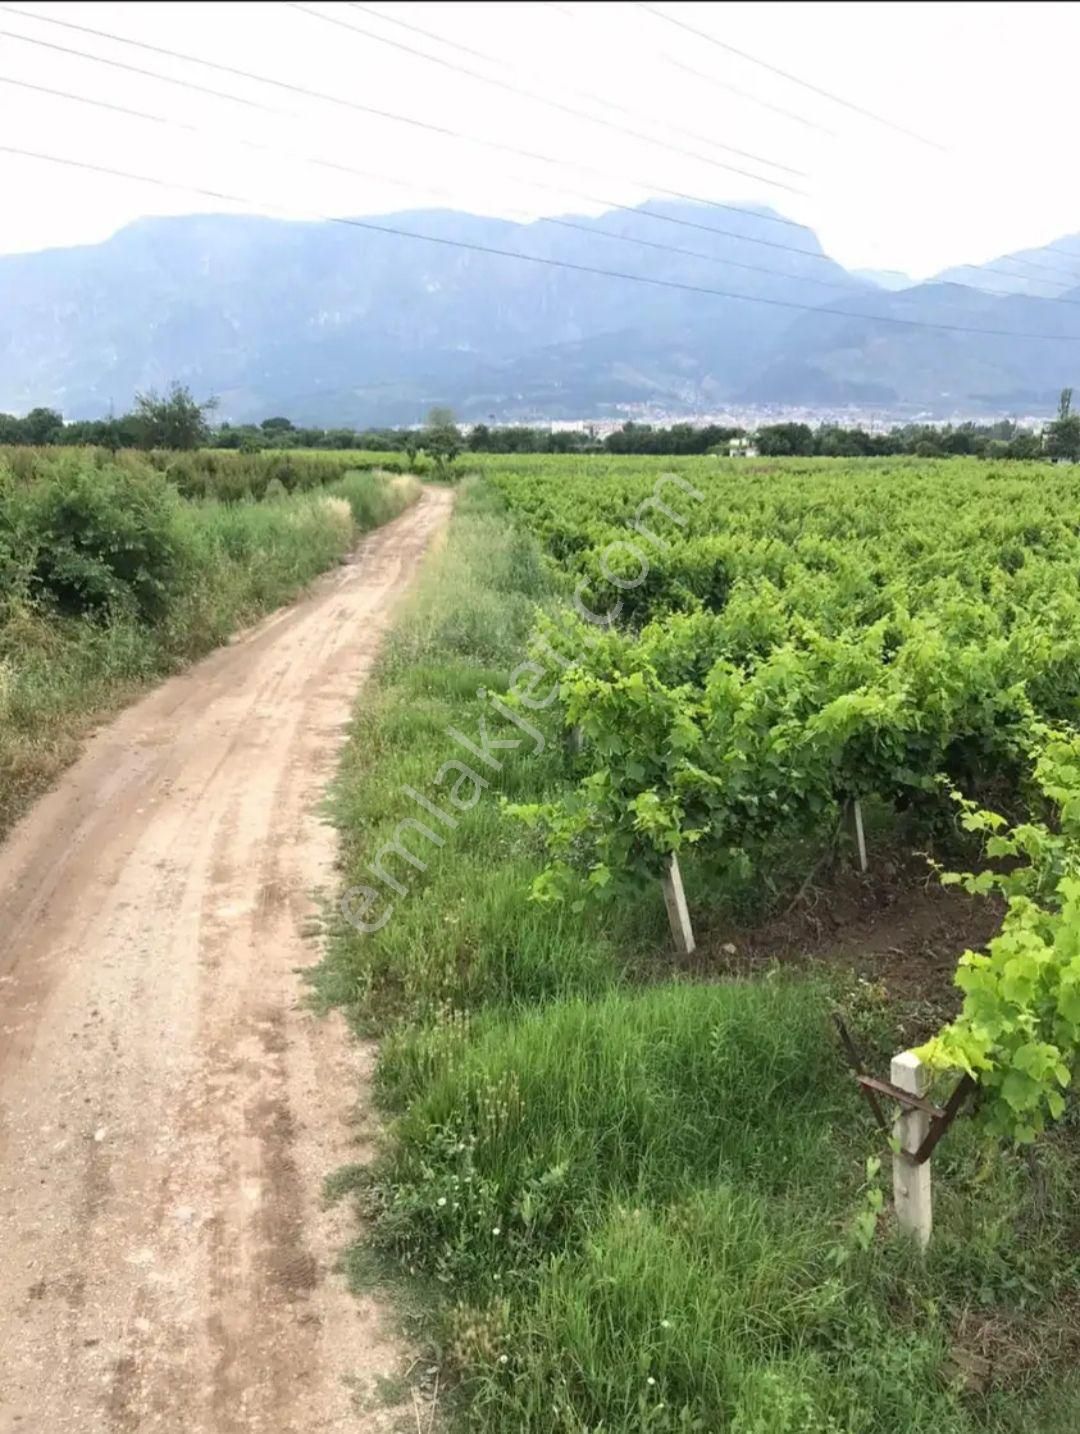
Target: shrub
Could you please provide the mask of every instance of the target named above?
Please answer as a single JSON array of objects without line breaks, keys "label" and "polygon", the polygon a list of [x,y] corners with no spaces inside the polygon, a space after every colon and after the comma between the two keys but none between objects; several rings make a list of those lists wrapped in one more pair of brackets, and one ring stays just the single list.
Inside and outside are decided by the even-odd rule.
[{"label": "shrub", "polygon": [[367,471],[356,470],[349,472],[328,487],[328,492],[349,503],[356,526],[363,532],[385,523],[420,496],[420,484],[414,477],[394,476],[377,470]]},{"label": "shrub", "polygon": [[131,611],[146,622],[159,619],[177,582],[182,564],[176,496],[160,478],[115,467],[93,470],[82,464],[57,466],[49,477],[31,486],[20,502],[14,504],[15,535],[29,556],[29,592],[66,615],[102,618],[113,610]]},{"label": "shrub", "polygon": [[[0,455],[0,835],[75,754],[86,727],[151,681],[204,652],[270,609],[292,598],[308,581],[340,560],[355,541],[358,525],[349,500],[331,491],[286,495],[281,478],[268,477],[278,501],[257,502],[246,492],[240,502],[185,501],[155,455],[120,453],[114,459],[100,450],[43,451],[26,448]],[[382,484],[388,496],[372,495],[368,515],[375,522],[402,510],[416,490],[395,480]],[[198,455],[185,455],[181,478],[193,485],[201,472],[212,482],[216,455],[201,469]]]}]

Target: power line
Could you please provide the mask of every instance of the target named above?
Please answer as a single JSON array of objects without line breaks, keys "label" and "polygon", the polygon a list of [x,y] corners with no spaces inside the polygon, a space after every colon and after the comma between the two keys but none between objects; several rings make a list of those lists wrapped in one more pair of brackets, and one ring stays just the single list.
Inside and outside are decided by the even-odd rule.
[{"label": "power line", "polygon": [[[1002,287],[992,288],[980,283],[961,280],[947,280],[943,282],[959,283],[962,287],[971,288],[998,298],[1033,298],[1049,303],[1059,303],[1069,305],[1080,305],[1080,298],[1071,298],[1061,293],[1039,293],[1021,289]],[[977,273],[985,271],[970,265],[957,266],[957,268],[972,270]],[[989,271],[995,275],[1003,275],[1007,271],[995,270]]]},{"label": "power line", "polygon": [[[827,255],[783,242],[742,234],[736,231],[722,229],[682,217],[656,213],[652,211],[605,197],[573,190],[563,186],[545,184],[541,181],[521,178],[519,182],[538,189],[559,194],[569,194],[590,204],[597,204],[608,209],[618,210],[659,222],[699,231],[796,255],[821,262],[832,263]],[[91,62],[114,66],[122,63],[52,42],[0,29],[0,35],[74,56]],[[193,88],[203,93],[205,87],[194,85],[190,82],[139,67],[121,65],[121,67],[157,81],[186,89]],[[353,173],[366,178],[378,178],[368,172],[351,170],[346,166],[335,165],[330,162],[312,158],[310,162]],[[751,212],[736,206],[723,205],[717,202],[714,207],[730,210],[745,218]],[[769,218],[784,224],[795,223],[778,216],[752,216],[757,219]],[[423,121],[415,121],[425,128],[436,128],[439,134],[454,134],[455,132],[425,125]],[[228,99],[233,98],[228,92],[209,90],[216,97]],[[65,97],[92,103],[83,96],[75,96],[69,93],[56,92]],[[150,118],[158,122],[164,122],[161,116],[150,116],[143,112],[134,112],[143,118]],[[734,267],[755,268],[759,267],[732,260],[728,260]],[[123,41],[133,45],[158,51],[160,47],[152,46],[142,47],[138,41]],[[258,106],[267,113],[284,113],[269,106]],[[337,101],[333,97],[325,96],[331,102],[352,106],[350,101]],[[218,68],[227,68],[208,61],[197,61]],[[546,163],[558,166],[558,161],[544,157]],[[0,4],[0,11],[14,8]],[[510,152],[528,154],[529,152],[512,150]],[[559,222],[569,225],[571,221],[563,220]],[[497,149],[508,147],[496,144]],[[53,23],[64,24],[69,22],[57,21]],[[178,54],[177,58],[189,58]],[[788,274],[783,277],[799,277]],[[641,241],[647,245],[651,241]],[[677,193],[673,191],[664,191],[668,193]],[[783,271],[774,271],[779,275]],[[317,92],[310,92],[319,97]],[[800,225],[794,227],[804,228]]]},{"label": "power line", "polygon": [[[406,117],[395,115],[334,96],[296,86],[286,82],[256,75],[208,60],[102,32],[50,17],[38,16],[13,6],[0,4],[0,10],[26,16],[161,54],[296,92],[334,104],[342,105],[430,130],[444,136],[487,145],[557,166],[561,163],[555,159],[469,136],[453,130]],[[641,207],[556,185],[519,177],[519,183],[551,193],[568,194],[586,202],[661,222],[796,254],[802,257],[831,263],[827,255],[792,245],[718,228],[681,217],[655,213]],[[295,116],[295,111],[287,111],[188,80],[178,78],[53,42],[0,29],[0,35],[12,39],[138,75],[187,90],[235,103],[266,113]],[[639,243],[645,247],[666,248],[673,252],[787,278],[804,277],[815,283],[840,286],[838,282],[795,275],[730,259],[725,259],[629,236],[618,235],[606,230],[594,229],[588,231],[621,241]],[[293,153],[294,159],[372,180],[395,182],[391,177],[376,174],[314,156]],[[50,91],[45,87],[22,82],[23,87],[90,104],[125,112],[124,107],[93,100],[64,91]],[[774,222],[802,229],[802,225],[781,216],[753,214],[758,221]],[[713,207],[729,210],[744,218],[753,212],[737,206],[706,200]],[[159,123],[168,123],[164,117],[129,109],[131,115]],[[545,221],[568,227],[584,228],[568,220],[545,215]],[[1009,262],[1028,263],[1035,267],[1062,274],[1066,271],[1031,261],[1016,259]],[[251,141],[237,140],[249,147],[273,153],[273,148]],[[177,127],[195,133],[203,133],[197,127],[173,120]],[[963,267],[972,268],[978,267],[1014,277],[1010,270],[995,270],[989,265]],[[1054,296],[1039,296],[1053,302],[1073,303],[1077,301]],[[684,195],[677,191],[663,190],[667,194],[692,200],[694,196]],[[1064,288],[1075,287],[1071,282],[1060,286]],[[6,83],[19,84],[13,78]],[[1050,280],[1039,280],[1047,285]]]},{"label": "power line", "polygon": [[[315,19],[322,20],[329,24],[335,24],[343,29],[350,30],[382,44],[387,44],[408,54],[413,54],[431,62],[470,77],[480,80],[487,85],[494,85],[500,89],[506,90],[513,95],[526,95],[529,99],[533,99],[550,106],[563,112],[599,125],[604,125],[608,128],[619,130],[635,139],[643,139],[649,143],[656,143],[683,155],[709,163],[716,163],[716,161],[709,161],[705,155],[696,155],[692,152],[677,148],[677,146],[665,145],[663,141],[659,141],[634,130],[628,129],[621,125],[617,125],[609,120],[602,119],[598,116],[593,116],[559,102],[544,95],[538,95],[530,90],[521,89],[517,86],[510,85],[502,80],[494,79],[490,76],[481,75],[475,70],[468,69],[464,66],[455,65],[447,60],[433,54],[427,54],[399,42],[395,42],[371,31],[342,20],[335,16],[329,16],[304,4],[297,3],[297,0],[290,0],[291,9],[303,11],[304,14],[309,14]],[[461,44],[453,40],[447,40],[445,36],[441,36],[416,24],[411,23],[393,16],[388,16],[381,11],[372,9],[366,4],[362,4],[357,0],[349,0],[351,9],[363,11],[364,14],[369,14],[388,24],[395,24],[403,29],[422,36],[426,39],[433,40],[438,44],[444,44],[454,50],[459,50],[460,53],[467,54],[492,65],[502,65],[501,60],[491,54],[486,54],[465,44]],[[692,139],[706,143],[712,143],[720,148],[740,156],[745,159],[752,159],[758,163],[766,163],[778,169],[782,169],[801,178],[806,178],[805,172],[795,169],[788,165],[783,165],[773,159],[768,159],[762,155],[740,149],[735,149],[731,146],[719,141],[711,141],[705,136],[683,130]],[[1008,261],[1020,264],[1027,262],[1033,267],[1055,272],[1062,274],[1067,271],[1050,264],[1040,264],[1032,259],[1026,261],[1015,258],[1008,257]],[[650,4],[643,4],[643,9],[647,10],[659,17],[669,20],[675,24],[681,23],[668,16]],[[609,108],[618,110],[634,118],[634,110],[628,110],[620,105],[615,105],[609,100],[600,100]],[[861,113],[865,113],[882,123],[892,123],[873,114],[867,110],[861,110]],[[829,98],[835,99],[839,103],[850,103],[830,94]],[[746,175],[746,171],[736,168],[736,174]],[[992,265],[981,265],[981,268],[987,268],[994,272]],[[732,166],[721,163],[720,168],[728,169]],[[714,39],[714,43],[725,44],[720,40]],[[749,178],[763,178],[763,176],[753,175]],[[829,93],[821,89],[819,93]],[[858,110],[858,105],[850,107]],[[762,180],[768,184],[773,181]],[[707,257],[707,255],[698,255],[698,257]],[[1008,272],[1004,269],[996,272]],[[743,56],[749,60],[751,56]],[[907,129],[901,132],[909,133]],[[921,136],[914,136],[914,138],[921,138]],[[663,244],[656,246],[663,248]],[[971,264],[964,266],[970,268]],[[568,11],[562,11],[565,15]],[[734,47],[726,46],[732,49]],[[824,282],[819,280],[817,282]]]},{"label": "power line", "polygon": [[[599,95],[590,95],[558,79],[558,87],[578,99],[583,99],[594,105],[602,105],[606,109],[615,110],[616,115],[626,115],[631,119],[644,119],[652,125],[661,125],[672,132],[698,142],[735,153],[745,153],[739,149],[731,151],[731,146],[720,142],[708,135],[698,135],[697,130],[685,129],[680,125],[673,125],[670,119],[659,119],[654,115],[644,115]],[[506,66],[506,62],[480,50],[476,50],[458,40],[447,40],[445,34],[437,34],[431,30],[426,30],[421,26],[374,9],[368,4],[360,4],[358,0],[348,0],[352,7],[389,24],[394,24],[404,30],[412,30],[413,34],[418,34],[463,54],[468,54],[477,60],[483,60],[490,65]],[[769,159],[766,163],[806,179],[806,175],[799,169],[791,169],[786,165],[777,165],[775,159]],[[557,10],[569,20],[575,19],[570,12],[557,4],[551,4],[552,9]],[[757,158],[757,155],[744,155],[744,158]],[[521,70],[522,66],[517,65],[511,68]],[[551,3],[551,0],[542,0],[542,3]],[[536,76],[536,71],[526,72]]]},{"label": "power line", "polygon": [[[1038,284],[1061,290],[1070,290],[1080,286],[1080,278],[1074,278],[1070,281],[1062,281],[1033,277],[999,268],[991,264],[963,264],[950,267],[955,270],[966,271],[971,274],[989,273],[995,275],[999,275],[1030,284]],[[1014,295],[1039,298],[1049,302],[1072,303],[1080,303],[1080,299],[1069,299],[1062,293],[1043,294],[1039,293],[1029,294],[1027,290],[1000,288],[996,290],[986,288],[985,292],[1006,296]]]},{"label": "power line", "polygon": [[[731,82],[697,69],[665,51],[658,51],[655,57],[672,66],[699,79],[714,88],[731,93],[770,112],[791,120],[805,127],[834,138],[837,132],[806,116],[771,102]],[[546,5],[559,13],[572,22],[576,22],[579,17],[555,0],[540,0]]]},{"label": "power line", "polygon": [[[564,162],[548,156],[407,117],[396,115],[348,100],[193,56],[79,26],[53,17],[31,16],[50,23],[197,64],[301,94],[322,101],[401,122],[447,137],[477,144],[562,169]],[[718,228],[678,216],[657,213],[602,196],[576,191],[564,184],[552,186],[536,180],[520,178],[519,182],[549,192],[571,195],[586,202],[641,215],[656,221],[690,228],[831,263],[826,255],[798,246]],[[75,56],[91,62],[124,68],[166,84],[207,93],[227,100],[235,97],[185,80],[132,66],[35,37],[0,29],[0,36]],[[646,182],[630,181],[653,192],[737,214],[741,217],[804,230],[806,226],[778,214],[763,215],[736,205],[711,200]],[[271,113],[288,113],[251,101],[241,101]],[[602,171],[570,161],[571,166],[606,177]],[[0,3],[0,10],[23,15],[32,14]]]},{"label": "power line", "polygon": [[[218,131],[170,116],[166,116],[62,89],[58,89],[10,76],[0,74],[0,83],[24,89],[54,98],[59,98],[165,126],[210,139],[219,144],[223,137],[226,142],[272,155],[279,155],[364,179],[397,184],[410,188],[409,182],[397,177],[360,169],[318,156],[283,149],[238,135],[222,136]],[[434,188],[428,187],[431,193],[441,192]]]},{"label": "power line", "polygon": [[[560,169],[569,167],[611,179],[603,171],[575,160],[564,160],[485,137],[471,135],[445,126],[388,111],[353,100],[179,51],[99,30],[53,16],[47,16],[6,4],[0,4],[0,10],[167,57],[195,64],[245,80],[263,84],[308,98],[505,153]],[[646,181],[631,178],[622,180],[656,194],[746,215],[745,208]],[[32,44],[46,45],[45,40],[0,29],[0,35]],[[797,222],[778,216],[760,216],[763,220],[803,228]],[[160,81],[189,88],[192,84],[156,74]],[[90,61],[99,61],[101,57],[72,50]]]},{"label": "power line", "polygon": [[[537,255],[531,255],[465,240],[424,234],[398,226],[339,216],[317,215],[318,220],[364,230],[552,268],[646,285],[825,316],[935,331],[1051,342],[1080,342],[1080,334],[1041,334],[1014,330],[980,328],[833,309],[787,300],[738,293],[670,279],[662,279]],[[0,152],[171,190],[177,190],[261,210],[289,214],[278,205],[221,191],[175,182],[89,162],[0,143]]]},{"label": "power line", "polygon": [[[553,225],[575,231],[678,255],[777,277],[850,290],[854,287],[849,279],[839,280],[802,275],[658,242],[557,216],[542,216],[529,223]],[[86,105],[124,116],[170,127],[219,142],[222,137],[216,131],[185,121],[109,101],[0,74],[0,83],[51,97]],[[398,185],[408,189],[417,187],[399,177],[361,169],[322,157],[285,149],[239,136],[225,136],[226,142],[268,154],[281,156],[367,180]],[[421,186],[429,193],[452,199],[450,192],[437,186]]]},{"label": "power line", "polygon": [[591,235],[598,235],[614,240],[627,242],[675,254],[704,260],[785,279],[818,284],[850,291],[856,287],[849,279],[841,280],[820,278],[795,274],[763,266],[755,265],[652,241],[638,237],[620,234],[600,227],[558,217],[545,217],[536,222],[550,223]]},{"label": "power line", "polygon": [[[317,18],[352,30],[356,33],[507,91],[517,96],[523,96],[578,118],[616,130],[633,138],[668,149],[677,154],[707,163],[718,163],[707,156],[700,155],[614,122],[567,105],[547,95],[488,76],[440,57],[429,54],[290,0],[291,7]],[[351,8],[444,45],[505,69],[504,61],[445,38],[414,24],[382,13],[354,0],[349,0]],[[806,172],[769,158],[659,121],[666,126],[698,141],[748,160],[767,165],[797,177],[806,178]],[[612,101],[597,98],[592,101],[636,119],[642,117]],[[745,175],[745,171],[736,168],[734,172]],[[720,164],[720,168],[731,169],[730,165]],[[582,98],[591,98],[570,90]],[[658,122],[645,117],[650,124]],[[750,174],[750,178],[764,178]]]},{"label": "power line", "polygon": [[[851,290],[853,286],[848,278],[841,280],[802,275],[658,242],[637,236],[621,234],[594,224],[588,224],[557,216],[542,216],[533,223],[552,225],[594,236],[763,274],[778,278],[813,283],[827,287]],[[0,75],[0,83],[161,125],[218,141],[222,138],[217,132],[189,122],[62,89],[57,89],[10,76]],[[394,184],[407,188],[415,188],[400,177],[358,168],[322,157],[284,149],[240,136],[227,136],[227,142],[263,153],[283,156],[304,163],[371,181]],[[450,192],[437,186],[422,186],[427,192],[452,199]],[[1054,296],[1044,296],[1047,301],[1080,305],[1080,299],[1067,299]],[[1008,291],[988,291],[1003,295]]]},{"label": "power line", "polygon": [[946,153],[946,147],[860,105],[754,56],[707,32],[659,9],[645,0],[634,0],[638,7],[656,17],[732,54],[815,94],[936,150]]},{"label": "power line", "polygon": [[[1065,289],[1077,287],[1080,283],[1080,274],[1054,265],[1045,264],[1011,255],[1003,255],[994,263],[974,264],[968,263],[949,266],[951,268],[971,271],[997,273],[1009,278],[1023,280],[1027,282],[1055,286]],[[1062,277],[1061,279],[1045,279],[1038,276],[1030,277],[1026,274],[998,267],[1003,263],[1012,263]]]},{"label": "power line", "polygon": [[[1067,274],[1076,282],[1080,282],[1074,271],[1069,271],[1058,266],[1012,255],[1001,256],[1004,262],[1008,262],[1028,268],[1059,274]],[[991,266],[983,265],[984,269]]]},{"label": "power line", "polygon": [[[113,58],[91,55],[83,51],[37,37],[25,36],[0,28],[0,36],[20,41],[56,52],[91,61],[118,70],[169,83],[188,90],[252,108],[265,113],[284,113],[271,106],[191,81],[171,78]],[[11,8],[0,4],[0,11]],[[49,21],[53,23],[62,24],[67,22]]]}]

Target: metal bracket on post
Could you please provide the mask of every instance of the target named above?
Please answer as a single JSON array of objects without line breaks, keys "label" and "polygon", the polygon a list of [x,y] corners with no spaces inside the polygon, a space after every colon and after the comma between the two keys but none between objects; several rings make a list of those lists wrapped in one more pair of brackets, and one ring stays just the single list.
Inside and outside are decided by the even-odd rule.
[{"label": "metal bracket on post", "polygon": [[834,1013],[837,1029],[854,1076],[872,1111],[879,1128],[889,1133],[891,1127],[878,1097],[885,1096],[900,1105],[900,1112],[891,1129],[900,1149],[893,1155],[894,1196],[899,1222],[914,1232],[923,1248],[928,1243],[932,1226],[930,1168],[930,1157],[975,1087],[974,1079],[964,1073],[943,1108],[926,1098],[926,1068],[911,1050],[893,1058],[890,1081],[885,1081],[865,1073],[860,1056],[840,1014]]},{"label": "metal bracket on post", "polygon": [[913,1160],[920,1164],[929,1159],[936,1146],[956,1118],[968,1096],[975,1088],[975,1081],[966,1074],[962,1076],[944,1107],[940,1107],[896,1080],[886,1081],[865,1073],[860,1055],[839,1012],[834,1012],[834,1019],[848,1062],[880,1128],[885,1132],[891,1128],[877,1096],[882,1095],[892,1099],[906,1109],[918,1110],[926,1114],[929,1120],[929,1127],[919,1146],[912,1153]]}]

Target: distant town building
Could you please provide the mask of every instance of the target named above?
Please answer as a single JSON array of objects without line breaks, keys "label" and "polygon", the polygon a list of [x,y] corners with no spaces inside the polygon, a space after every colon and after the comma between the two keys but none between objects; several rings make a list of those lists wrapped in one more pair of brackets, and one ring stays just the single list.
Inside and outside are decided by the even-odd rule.
[{"label": "distant town building", "polygon": [[756,458],[758,454],[758,449],[753,439],[749,437],[735,437],[729,440],[729,458]]}]

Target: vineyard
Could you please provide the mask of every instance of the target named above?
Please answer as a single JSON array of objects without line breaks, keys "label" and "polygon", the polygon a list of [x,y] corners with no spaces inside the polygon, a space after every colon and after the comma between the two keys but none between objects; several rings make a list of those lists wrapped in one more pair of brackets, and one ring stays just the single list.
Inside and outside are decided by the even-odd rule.
[{"label": "vineyard", "polygon": [[[572,793],[517,810],[543,829],[551,859],[533,894],[554,901],[578,892],[613,897],[629,883],[661,875],[672,854],[692,848],[697,866],[716,882],[737,873],[767,885],[786,848],[820,849],[834,841],[846,812],[869,801],[905,818],[906,838],[924,845],[955,820],[958,793],[968,804],[963,822],[993,832],[1005,819],[976,816],[974,805],[1000,800],[1016,819],[1056,812],[1055,823],[1070,835],[1076,756],[1062,736],[1080,712],[1080,482],[1042,467],[995,471],[977,463],[851,462],[744,466],[697,461],[672,470],[635,463],[600,463],[569,483],[526,463],[500,467],[492,478],[568,577],[575,617],[544,632],[544,647],[563,652],[564,721],[584,736]],[[1033,924],[1031,893],[1051,882],[1050,906],[1076,900],[1055,885],[1078,852],[1074,841],[1056,840],[1054,863],[1028,823],[1019,839],[998,835],[993,856],[1028,857],[1039,868],[1020,876],[968,878],[974,890],[999,885],[1015,897],[1001,960],[1012,959],[1003,990],[982,965],[964,970],[972,1016],[931,1047],[934,1062],[980,1074],[994,1096],[983,1109],[999,1127],[1029,1139],[1048,1116],[1060,1116],[1080,1025],[1080,963],[1071,968],[1073,921],[1032,938],[1024,950],[1031,969],[1020,979],[1016,928]]]},{"label": "vineyard", "polygon": [[[353,1264],[358,1281],[386,1271],[418,1285],[430,1360],[461,1429],[865,1434],[1066,1434],[1080,1417],[1073,1315],[1080,1270],[1073,1189],[1080,1174],[1074,1094],[1080,983],[1080,747],[1070,725],[1079,695],[1080,483],[1064,469],[918,461],[473,457],[449,536],[383,655],[377,694],[361,705],[335,797],[347,884],[393,879],[377,922],[338,931],[319,988],[383,1037],[377,1084],[391,1122],[376,1166],[343,1172],[338,1188],[357,1189],[368,1231]],[[873,1070],[916,1041],[946,1095],[966,1069],[979,1092],[936,1149],[933,1242],[918,1257],[884,1187],[889,1150],[845,1069],[830,1017],[839,1006]],[[827,944],[851,883],[892,903],[855,967]],[[802,905],[815,959],[737,964],[775,918]],[[700,947],[690,959],[674,952],[659,886],[679,855]],[[471,796],[447,813],[445,779],[472,752]],[[850,821],[856,801],[866,817],[868,871],[860,871]],[[921,938],[906,906],[956,913]],[[920,972],[945,959],[932,995]]]}]

